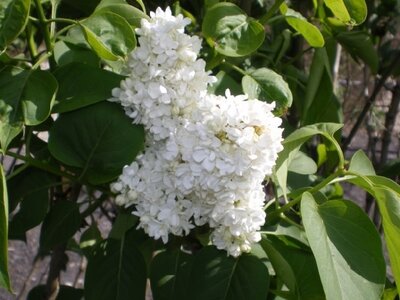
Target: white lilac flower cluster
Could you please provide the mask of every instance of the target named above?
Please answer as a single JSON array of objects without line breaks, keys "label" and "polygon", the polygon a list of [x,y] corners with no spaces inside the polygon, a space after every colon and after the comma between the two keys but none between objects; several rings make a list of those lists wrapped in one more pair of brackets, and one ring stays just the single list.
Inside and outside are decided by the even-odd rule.
[{"label": "white lilac flower cluster", "polygon": [[114,89],[112,101],[119,102],[135,123],[143,124],[147,133],[145,151],[130,165],[125,167],[118,180],[112,184],[112,190],[118,194],[116,204],[135,207],[134,214],[140,218],[140,225],[149,236],[167,243],[169,234],[186,235],[196,226],[208,224],[212,230],[211,241],[218,249],[225,249],[232,257],[251,250],[251,244],[260,241],[259,231],[265,220],[263,206],[265,198],[262,183],[266,175],[270,175],[278,153],[282,148],[281,142],[282,138],[281,120],[271,113],[275,105],[255,100],[248,100],[246,96],[232,96],[228,89],[225,97],[207,94],[207,86],[215,80],[205,69],[205,61],[197,58],[201,45],[199,38],[184,33],[184,27],[191,22],[181,16],[174,17],[169,10],[156,9],[149,20],[142,20],[141,27],[137,31],[140,46],[131,53],[127,67],[129,77],[122,82],[120,88]]}]

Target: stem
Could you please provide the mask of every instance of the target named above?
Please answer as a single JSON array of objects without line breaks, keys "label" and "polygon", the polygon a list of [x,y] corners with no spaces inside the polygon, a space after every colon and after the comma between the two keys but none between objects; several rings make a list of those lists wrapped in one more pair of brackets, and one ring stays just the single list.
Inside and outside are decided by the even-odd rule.
[{"label": "stem", "polygon": [[[320,190],[326,186],[331,183],[331,181],[344,174],[344,173],[343,169],[338,169],[337,171],[326,178],[318,184],[308,190],[307,192],[311,193],[311,194],[315,192]],[[300,202],[302,198],[302,194],[301,194],[291,201],[272,213],[273,215],[280,214],[288,210]]]},{"label": "stem", "polygon": [[81,213],[83,219],[90,215],[108,198],[108,195],[104,194],[103,194],[90,205],[85,211]]},{"label": "stem", "polygon": [[387,161],[389,149],[389,145],[391,144],[391,135],[393,131],[396,119],[398,108],[400,104],[400,80],[398,80],[394,88],[391,101],[388,112],[387,111],[385,122],[385,128],[384,133],[382,139],[382,145],[380,161],[380,167],[383,167]]},{"label": "stem", "polygon": [[223,61],[222,64],[236,71],[244,76],[248,74],[242,69],[238,67],[237,66],[225,61]]},{"label": "stem", "polygon": [[48,164],[35,159],[31,157],[26,156],[15,153],[15,152],[8,151],[7,150],[6,155],[13,157],[23,161],[32,166],[37,168],[59,176],[64,177],[73,181],[76,181],[76,178],[72,175],[68,173],[62,171]]},{"label": "stem", "polygon": [[49,23],[64,23],[71,24],[75,25],[79,23],[78,22],[74,20],[65,18],[50,18],[52,19],[47,19],[46,22]]},{"label": "stem", "polygon": [[265,15],[261,17],[259,21],[260,23],[265,25],[268,21],[275,13],[279,8],[280,6],[284,1],[285,0],[276,0],[272,7],[271,7]]},{"label": "stem", "polygon": [[354,137],[359,129],[363,121],[366,116],[372,105],[375,101],[380,91],[384,85],[386,81],[391,74],[392,71],[400,60],[400,53],[394,59],[390,66],[386,70],[380,79],[375,86],[373,91],[371,95],[367,100],[362,111],[359,116],[349,134],[347,138],[344,139],[343,144],[343,152],[345,152]]},{"label": "stem", "polygon": [[38,53],[32,32],[32,26],[30,22],[28,22],[28,23],[25,30],[27,36],[28,44],[28,50],[30,54],[32,62],[35,63],[37,58]]},{"label": "stem", "polygon": [[[39,24],[41,28],[43,34],[44,40],[46,47],[48,53],[51,53],[53,49],[53,46],[47,22],[41,2],[41,0],[34,0],[34,2],[36,6],[37,11],[39,20]],[[53,59],[50,56],[49,59],[50,68],[52,69],[55,67],[55,63]]]}]

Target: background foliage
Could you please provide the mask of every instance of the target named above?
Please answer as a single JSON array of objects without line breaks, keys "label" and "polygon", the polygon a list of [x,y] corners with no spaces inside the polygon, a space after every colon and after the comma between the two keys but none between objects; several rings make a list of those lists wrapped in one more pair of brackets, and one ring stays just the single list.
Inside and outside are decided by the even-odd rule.
[{"label": "background foliage", "polygon": [[[0,141],[3,165],[0,169],[0,286],[12,292],[7,263],[8,239],[25,240],[27,231],[41,223],[39,258],[51,256],[47,283],[31,290],[27,299],[144,299],[148,279],[155,299],[397,299],[400,288],[400,187],[396,182],[399,178],[400,162],[392,146],[399,142],[392,138],[400,99],[399,0],[312,1],[254,0],[230,1],[206,0],[202,1],[46,0],[1,0],[0,6]],[[284,150],[280,153],[274,175],[268,184],[267,220],[262,232],[263,239],[251,252],[235,259],[208,245],[208,228],[197,228],[186,238],[173,238],[167,246],[152,240],[136,228],[137,219],[126,209],[114,206],[109,185],[143,148],[143,128],[133,125],[120,106],[106,101],[122,79],[121,71],[127,55],[137,44],[134,28],[158,6],[172,6],[174,14],[180,13],[193,20],[186,30],[204,38],[202,56],[219,81],[209,89],[216,94],[224,94],[226,87],[234,94],[245,93],[259,100],[278,103],[275,113],[284,119]],[[73,251],[88,259],[84,290],[59,284],[60,272],[66,266],[65,251]],[[365,207],[358,206],[343,193],[343,184],[358,186],[368,193]],[[365,132],[367,156],[363,151],[354,152],[351,147],[354,137]],[[113,226],[109,234],[99,231],[99,214],[107,214]]]}]

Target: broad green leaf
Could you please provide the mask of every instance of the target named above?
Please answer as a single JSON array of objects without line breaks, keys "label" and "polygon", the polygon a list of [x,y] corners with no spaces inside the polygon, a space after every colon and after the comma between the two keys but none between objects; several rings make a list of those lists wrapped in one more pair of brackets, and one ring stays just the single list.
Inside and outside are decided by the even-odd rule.
[{"label": "broad green leaf", "polygon": [[292,297],[295,298],[295,295],[298,294],[298,286],[294,272],[292,268],[283,255],[278,251],[273,246],[265,237],[261,242],[262,247],[266,253],[274,269],[276,274],[283,282],[288,288]]},{"label": "broad green leaf", "polygon": [[350,162],[349,167],[349,171],[359,174],[364,175],[376,175],[375,172],[374,168],[371,162],[367,156],[362,150],[357,150],[353,155]]},{"label": "broad green leaf", "polygon": [[335,96],[333,90],[331,71],[328,54],[326,49],[328,45],[328,42],[326,47],[316,49],[313,58],[306,88],[306,92],[303,103],[299,102],[300,109],[302,110],[301,114],[302,124],[305,125],[321,122],[327,122],[342,123],[342,117],[341,106],[338,100]]},{"label": "broad green leaf", "polygon": [[272,263],[277,274],[281,279],[289,288],[294,299],[326,299],[318,272],[316,261],[309,248],[305,249],[296,247],[291,244],[289,245],[277,237],[273,236],[269,236],[267,237],[263,237],[261,244],[267,253]]},{"label": "broad green leaf", "polygon": [[[83,300],[83,289],[77,289],[70,286],[62,285],[60,285],[56,300]],[[47,290],[45,285],[38,285],[31,289],[27,297],[27,300],[39,300],[46,299],[47,295]]]},{"label": "broad green leaf", "polygon": [[[296,156],[301,146],[309,139],[313,136],[317,135],[321,135],[327,138],[332,142],[337,144],[334,135],[342,126],[341,124],[329,123],[319,123],[317,124],[305,126],[295,131],[291,134],[284,140],[283,145],[284,149],[278,154],[278,158],[276,163],[275,172],[275,180],[277,184],[281,187],[285,196],[287,192],[287,174],[291,163]],[[339,145],[337,150],[341,151]]]},{"label": "broad green leaf", "polygon": [[248,98],[257,99],[271,103],[272,102],[276,102],[276,111],[278,111],[278,114],[282,114],[287,108],[291,106],[293,98],[292,99],[292,94],[287,84],[281,76],[275,72],[269,69],[265,68],[261,68],[254,71],[250,72],[242,78],[242,83],[243,91],[250,97]]},{"label": "broad green leaf", "polygon": [[51,208],[44,220],[41,229],[40,242],[40,246],[42,251],[46,251],[50,250],[55,246],[66,241],[73,236],[80,227],[82,222],[82,218],[79,212],[79,207],[77,203],[71,201],[67,201],[63,200],[55,203]]},{"label": "broad green leaf", "polygon": [[204,248],[196,254],[193,264],[190,280],[190,286],[191,296],[193,300],[246,300],[250,299],[255,300],[265,300],[267,296],[269,283],[269,277],[268,270],[264,262],[255,256],[248,254],[243,254],[237,258],[227,256],[226,252],[218,250],[212,246]]},{"label": "broad green leaf", "polygon": [[336,40],[340,43],[355,60],[361,59],[364,63],[368,65],[373,73],[376,74],[378,70],[379,59],[378,54],[372,42],[371,37],[367,32],[361,31],[346,31],[339,33],[335,36]]},{"label": "broad green leaf", "polygon": [[11,287],[10,280],[8,272],[8,213],[9,215],[8,206],[8,202],[7,187],[6,183],[5,176],[2,165],[0,165],[0,174],[1,186],[0,193],[1,197],[0,206],[0,286],[5,288],[11,292]]},{"label": "broad green leaf", "polygon": [[115,60],[122,59],[131,51],[136,47],[136,38],[133,29],[124,18],[116,14],[106,11],[108,12],[100,12],[79,23],[85,35],[86,40],[99,57],[103,59],[115,61]]},{"label": "broad green leaf", "polygon": [[374,197],[377,201],[382,220],[386,244],[389,254],[390,262],[392,270],[396,283],[398,292],[400,293],[400,257],[398,253],[398,250],[400,246],[400,186],[395,182],[387,178],[379,176],[366,176],[358,174],[353,171],[348,171],[355,176],[348,180],[352,183],[359,186],[364,189]]},{"label": "broad green leaf", "polygon": [[23,31],[28,20],[31,3],[31,0],[2,0],[0,4],[0,53]]},{"label": "broad green leaf", "polygon": [[37,125],[46,120],[50,113],[54,100],[55,94],[57,90],[57,83],[53,76],[48,71],[34,70],[25,70],[14,67],[7,67],[0,71],[0,143],[4,152],[12,140],[20,133],[24,124],[32,126]]},{"label": "broad green leaf", "polygon": [[313,159],[312,159],[302,151],[298,151],[296,155],[293,158],[288,167],[288,171],[294,172],[294,173],[306,175],[313,174],[317,171],[317,165]]},{"label": "broad green leaf", "polygon": [[367,6],[365,0],[323,0],[326,5],[338,19],[347,24],[354,25],[363,23],[367,15]]},{"label": "broad green leaf", "polygon": [[93,184],[98,184],[108,182],[115,178],[121,173],[124,166],[131,163],[139,152],[143,149],[144,141],[144,134],[143,127],[138,125],[133,125],[130,118],[126,116],[122,108],[118,104],[107,102],[102,102],[71,112],[63,114],[55,121],[54,125],[49,132],[49,149],[52,155],[63,163],[69,166],[80,168],[80,178],[88,181]]},{"label": "broad green leaf", "polygon": [[172,299],[177,300],[183,300],[191,298],[192,293],[188,290],[192,259],[192,256],[185,253],[179,250],[174,251],[164,251],[156,255],[153,259],[151,264],[150,283],[151,281],[152,292],[154,300],[168,300]]},{"label": "broad green leaf", "polygon": [[17,206],[17,203],[20,203],[20,207],[17,213],[11,219],[9,227],[9,238],[17,238],[21,236],[24,236],[26,231],[36,226],[42,222],[49,208],[49,189],[56,181],[56,177],[44,171],[34,168],[27,168],[17,175],[13,177],[8,181],[8,185],[10,205],[10,211]]},{"label": "broad green leaf", "polygon": [[130,213],[119,213],[113,225],[108,237],[110,238],[117,239],[121,239],[125,234],[125,233],[136,225],[138,221],[138,217]]},{"label": "broad green leaf", "polygon": [[115,13],[116,14],[122,17],[132,26],[136,27],[140,27],[141,25],[141,20],[144,19],[149,19],[149,17],[143,12],[135,7],[132,6],[128,4],[120,3],[119,4],[115,4],[105,5],[102,6],[98,9],[96,9],[96,13],[109,12]]},{"label": "broad green leaf", "polygon": [[[89,65],[97,67],[100,66],[100,60],[98,56],[92,51],[63,41],[58,41],[54,47],[54,58],[58,66],[63,66],[75,62],[83,63]],[[75,75],[80,75],[77,71]]]},{"label": "broad green leaf", "polygon": [[303,193],[301,204],[301,214],[308,239],[316,260],[322,283],[327,299],[349,299],[354,300],[379,299],[384,289],[386,269],[380,237],[375,227],[366,214],[354,202],[343,200],[332,200],[318,205],[310,193]]},{"label": "broad green leaf", "polygon": [[286,22],[295,30],[303,36],[310,46],[315,47],[324,47],[324,39],[319,29],[314,25],[310,23],[299,13],[287,7],[287,5],[283,3],[280,7],[281,12],[285,17]]},{"label": "broad green leaf", "polygon": [[124,77],[115,73],[82,63],[74,62],[75,63],[68,64],[57,69],[54,74],[59,84],[59,88],[56,97],[56,103],[54,106],[53,111],[59,113],[71,111],[111,98],[112,94],[111,93],[112,89],[119,86]]},{"label": "broad green leaf", "polygon": [[247,16],[240,8],[232,3],[225,2],[223,3],[218,3],[207,10],[202,23],[202,32],[205,37],[214,47],[216,51],[224,55],[234,57],[246,56],[255,51],[263,43],[265,36],[264,28],[259,22],[252,18]]},{"label": "broad green leaf", "polygon": [[108,239],[96,246],[88,260],[88,264],[85,277],[85,287],[84,291],[86,300],[121,300],[128,299],[145,300],[146,276],[146,267],[144,259],[136,247],[135,240],[131,238],[129,232],[120,240]]},{"label": "broad green leaf", "polygon": [[216,75],[217,81],[211,85],[209,85],[209,87],[208,91],[213,94],[217,95],[221,95],[224,96],[227,89],[229,89],[232,95],[235,95],[242,94],[242,89],[240,85],[237,81],[224,71],[221,71]]}]

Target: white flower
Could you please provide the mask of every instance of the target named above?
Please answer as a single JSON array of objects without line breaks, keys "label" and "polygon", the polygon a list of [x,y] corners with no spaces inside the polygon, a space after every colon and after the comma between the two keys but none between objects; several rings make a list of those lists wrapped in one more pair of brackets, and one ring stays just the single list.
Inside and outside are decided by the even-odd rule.
[{"label": "white flower", "polygon": [[205,62],[197,58],[201,45],[201,39],[184,34],[184,28],[191,21],[180,15],[175,18],[168,7],[165,11],[158,9],[150,14],[150,20],[142,20],[141,25],[137,30],[139,45],[130,55],[126,68],[127,78],[121,82],[120,88],[114,89],[110,100],[121,103],[127,115],[133,119],[133,123],[143,124],[146,130],[146,150],[124,169],[116,182],[111,185],[112,191],[118,194],[116,204],[128,206],[134,205],[134,214],[140,218],[139,226],[150,236],[166,243],[170,234],[187,235],[194,226],[201,226],[207,223],[212,230],[211,241],[219,249],[223,249],[233,256],[250,251],[252,244],[260,240],[259,231],[265,220],[263,182],[264,177],[271,174],[278,153],[282,148],[281,142],[282,138],[281,120],[271,114],[275,105],[255,100],[248,100],[246,95],[234,96],[227,90],[225,97],[207,94],[207,86],[215,80],[205,69]]}]

